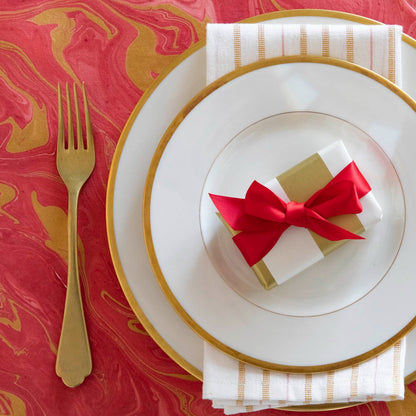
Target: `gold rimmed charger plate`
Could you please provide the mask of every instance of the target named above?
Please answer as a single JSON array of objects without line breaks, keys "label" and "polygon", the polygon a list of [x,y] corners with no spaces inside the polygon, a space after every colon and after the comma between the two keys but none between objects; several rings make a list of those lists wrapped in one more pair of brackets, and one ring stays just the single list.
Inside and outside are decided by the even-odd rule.
[{"label": "gold rimmed charger plate", "polygon": [[[200,358],[197,353],[193,356],[174,342],[165,340],[170,337],[164,328],[160,328],[142,300],[138,301],[133,282],[134,277],[124,263],[121,255],[116,236],[116,228],[114,222],[114,202],[118,169],[123,162],[123,150],[138,114],[146,108],[146,104],[151,96],[165,80],[174,69],[184,64],[189,57],[204,47],[205,41],[203,40],[191,48],[163,71],[143,96],[132,113],[121,135],[114,157],[110,171],[106,204],[107,208],[106,214],[109,244],[114,265],[118,278],[125,294],[133,310],[147,331],[165,352],[188,372],[200,380],[203,376],[199,362]],[[330,18],[335,21],[339,18],[342,22],[350,21],[362,24],[380,24],[375,21],[355,15],[340,12],[317,10],[292,10],[263,15],[248,19],[244,22],[260,22],[274,19],[312,17]],[[342,407],[351,406],[351,404],[343,405],[333,405],[303,406],[292,410],[312,411],[338,409]],[[404,34],[402,40],[412,48],[416,48],[416,44],[414,40]],[[416,372],[407,371],[406,384],[416,379]],[[150,273],[145,264],[143,273]]]}]

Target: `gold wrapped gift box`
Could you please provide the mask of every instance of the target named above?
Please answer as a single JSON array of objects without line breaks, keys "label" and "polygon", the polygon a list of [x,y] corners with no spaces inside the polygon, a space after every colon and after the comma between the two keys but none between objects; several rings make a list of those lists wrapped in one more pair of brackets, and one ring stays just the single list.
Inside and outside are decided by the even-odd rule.
[{"label": "gold wrapped gift box", "polygon": [[[278,176],[276,178],[281,187],[289,200],[299,202],[305,202],[317,191],[327,185],[334,177],[321,156],[321,151],[309,157]],[[381,210],[377,202],[371,192],[371,198],[370,209],[374,210],[373,217],[369,224],[363,225],[357,215],[352,214],[336,216],[328,219],[331,222],[347,230],[356,234],[360,234],[371,225],[381,219]],[[263,259],[251,267],[263,287],[268,290],[278,285],[273,273]],[[312,231],[308,230],[313,240],[322,254],[322,258],[350,240],[331,241],[320,236]],[[339,157],[344,161],[347,159],[351,160],[342,142],[338,141],[324,149],[327,158],[335,158]],[[284,249],[278,246],[284,242],[285,234],[285,232],[272,250]],[[219,214],[218,214],[224,224],[233,236],[238,233],[229,227]],[[269,187],[270,182],[264,185]],[[288,280],[287,276],[284,281]]]}]

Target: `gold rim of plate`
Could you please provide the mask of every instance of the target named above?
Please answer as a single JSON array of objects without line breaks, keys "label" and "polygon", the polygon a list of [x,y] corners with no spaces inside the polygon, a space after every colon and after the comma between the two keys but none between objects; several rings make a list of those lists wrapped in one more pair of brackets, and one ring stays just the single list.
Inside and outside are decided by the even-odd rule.
[{"label": "gold rim of plate", "polygon": [[[199,49],[205,46],[205,38],[191,47],[163,70],[157,78],[145,92],[135,107],[121,133],[114,155],[110,169],[107,189],[106,206],[106,214],[107,234],[110,251],[117,277],[130,306],[147,332],[165,353],[189,373],[199,380],[203,379],[203,373],[191,364],[173,349],[155,329],[139,305],[130,287],[122,266],[116,243],[113,219],[113,209],[115,182],[121,156],[124,146],[134,122],[142,108],[151,95],[168,74]],[[337,18],[367,25],[374,24],[383,24],[374,20],[353,14],[328,10],[308,9],[279,11],[253,17],[242,21],[244,23],[255,23],[282,18],[308,16]],[[358,357],[359,361],[363,361],[386,349],[412,329],[416,322],[413,321],[397,334],[394,340],[390,340],[375,349]],[[345,403],[347,404],[314,405],[284,408],[293,411],[311,411],[334,410],[354,406],[358,404]],[[392,83],[380,76],[370,73],[381,83],[394,91],[399,90],[407,99],[409,103],[414,101]],[[401,40],[416,49],[416,41],[403,33]],[[405,378],[405,384],[410,383],[416,379],[416,370]],[[366,75],[370,71],[353,64],[349,64],[355,67],[357,71]],[[341,368],[351,365],[350,360],[345,360],[336,368]],[[160,143],[152,161],[152,166],[158,151],[161,157],[160,147],[162,143]],[[326,366],[314,366],[322,369],[316,371],[327,371]],[[212,88],[224,79],[220,79],[208,88]],[[145,196],[148,189],[149,176],[146,181]],[[306,372],[304,367],[296,372]],[[301,57],[302,61],[309,62],[305,57]],[[344,66],[345,61],[338,61],[344,64],[339,66]],[[246,66],[240,70],[247,70]],[[296,62],[300,62],[299,57]]]}]

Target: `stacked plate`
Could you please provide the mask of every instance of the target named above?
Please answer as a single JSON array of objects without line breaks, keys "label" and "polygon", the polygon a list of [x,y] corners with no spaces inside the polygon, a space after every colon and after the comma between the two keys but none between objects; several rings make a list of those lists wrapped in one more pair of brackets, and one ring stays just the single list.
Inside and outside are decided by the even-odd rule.
[{"label": "stacked plate", "polygon": [[[413,277],[413,252],[416,247],[416,236],[411,233],[415,220],[409,213],[416,211],[416,198],[414,165],[416,120],[416,84],[409,69],[416,64],[415,42],[403,36],[403,91],[376,74],[345,62],[327,58],[278,58],[250,65],[205,88],[205,46],[200,42],[162,75],[140,101],[122,133],[110,174],[107,204],[107,220],[110,248],[118,277],[131,306],[147,330],[167,353],[190,373],[202,379],[202,348],[204,339],[234,357],[267,368],[293,372],[322,371],[340,368],[369,358],[387,348],[409,332],[406,368],[407,381],[411,381],[416,368],[416,335],[411,331],[416,324],[415,294],[416,281]],[[336,140],[343,141],[367,178],[383,210],[384,218],[367,236],[364,245],[348,244],[276,290],[267,292],[259,286],[219,224],[207,192],[241,196],[253,178],[264,182],[294,164]],[[258,16],[255,21],[267,20],[271,23],[336,23],[375,24],[370,20],[335,12],[298,11]]]}]

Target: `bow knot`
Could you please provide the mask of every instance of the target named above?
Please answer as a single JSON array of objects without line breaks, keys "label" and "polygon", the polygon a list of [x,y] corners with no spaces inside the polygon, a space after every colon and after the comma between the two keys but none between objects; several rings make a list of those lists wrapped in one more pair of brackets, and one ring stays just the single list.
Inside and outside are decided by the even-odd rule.
[{"label": "bow knot", "polygon": [[299,202],[291,201],[286,203],[266,187],[255,181],[250,186],[244,199],[209,194],[212,200],[221,215],[232,229],[240,232],[232,238],[250,267],[259,261],[271,250],[285,230],[291,226],[304,227],[331,241],[346,239],[361,239],[363,238],[328,221],[327,218],[347,214],[357,214],[363,210],[359,199],[372,190],[354,162],[351,162],[324,187],[316,192],[306,202]]},{"label": "bow knot", "polygon": [[288,224],[299,227],[307,227],[307,218],[305,204],[303,203],[299,203],[294,201],[290,201],[286,206],[286,210],[285,221]]}]

